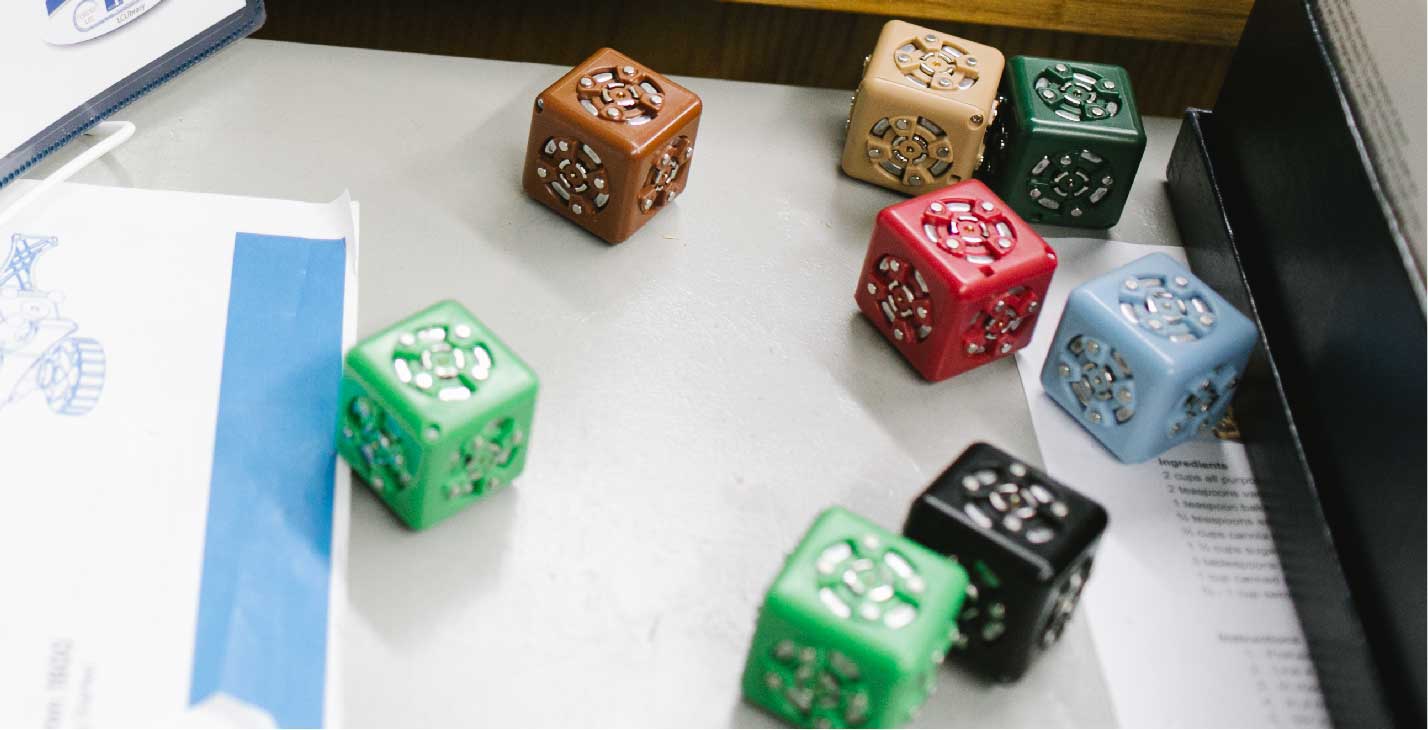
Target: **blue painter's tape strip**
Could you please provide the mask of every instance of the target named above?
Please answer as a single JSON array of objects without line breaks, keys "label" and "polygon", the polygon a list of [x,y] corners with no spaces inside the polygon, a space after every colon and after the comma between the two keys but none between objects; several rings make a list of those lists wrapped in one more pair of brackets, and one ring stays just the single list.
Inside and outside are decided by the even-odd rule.
[{"label": "blue painter's tape strip", "polygon": [[271,713],[281,727],[316,727],[323,722],[335,461],[332,427],[341,377],[345,251],[343,240],[325,241],[239,233],[234,252],[191,685],[189,702],[197,704],[219,690]]}]

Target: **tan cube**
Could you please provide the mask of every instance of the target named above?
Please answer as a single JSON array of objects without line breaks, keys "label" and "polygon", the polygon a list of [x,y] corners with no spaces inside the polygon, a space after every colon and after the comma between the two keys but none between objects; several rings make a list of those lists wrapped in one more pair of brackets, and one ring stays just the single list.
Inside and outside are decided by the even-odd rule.
[{"label": "tan cube", "polygon": [[1004,55],[995,48],[894,19],[885,24],[872,54],[868,57],[862,81],[854,98],[841,167],[850,176],[915,196],[971,177],[981,159],[985,131],[994,114],[998,84],[1004,68]]},{"label": "tan cube", "polygon": [[538,95],[533,107],[522,185],[529,196],[608,242],[617,244],[630,236],[686,188],[702,106],[699,96],[613,49],[603,47]]}]

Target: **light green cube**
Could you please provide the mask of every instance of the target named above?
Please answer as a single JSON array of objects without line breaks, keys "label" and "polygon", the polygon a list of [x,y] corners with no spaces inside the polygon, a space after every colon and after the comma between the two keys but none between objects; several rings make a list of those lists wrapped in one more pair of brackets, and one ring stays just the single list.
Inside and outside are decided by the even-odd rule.
[{"label": "light green cube", "polygon": [[939,665],[956,636],[956,622],[969,578],[959,565],[903,537],[893,534],[842,508],[834,507],[822,512],[785,564],[765,597],[743,675],[743,691],[746,699],[798,727],[888,727],[906,722],[923,703],[934,686]]},{"label": "light green cube", "polygon": [[339,452],[363,481],[412,529],[425,529],[511,483],[525,466],[538,385],[534,372],[460,304],[445,300],[361,341],[346,355],[336,429]]}]

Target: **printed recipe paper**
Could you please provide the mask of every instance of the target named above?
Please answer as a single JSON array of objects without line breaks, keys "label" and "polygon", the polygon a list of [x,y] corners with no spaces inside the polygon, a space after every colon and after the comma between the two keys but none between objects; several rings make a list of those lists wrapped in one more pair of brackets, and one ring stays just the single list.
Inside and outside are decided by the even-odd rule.
[{"label": "printed recipe paper", "polygon": [[1047,471],[1102,503],[1111,515],[1082,604],[1120,722],[1127,727],[1187,726],[1328,727],[1328,719],[1297,616],[1286,587],[1242,444],[1207,436],[1182,444],[1143,464],[1122,464],[1043,392],[1039,375],[1070,291],[1091,278],[1157,251],[1185,261],[1183,249],[1087,239],[1054,239],[1060,262],[1032,342],[1017,355],[1017,364]]}]

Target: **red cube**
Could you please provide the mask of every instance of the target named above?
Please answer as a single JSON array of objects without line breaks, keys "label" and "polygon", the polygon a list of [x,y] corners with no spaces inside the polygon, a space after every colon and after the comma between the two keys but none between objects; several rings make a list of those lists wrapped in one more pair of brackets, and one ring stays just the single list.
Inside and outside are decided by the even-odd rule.
[{"label": "red cube", "polygon": [[861,310],[926,380],[940,381],[1015,352],[1028,344],[1057,262],[1055,251],[1016,213],[979,181],[969,180],[883,209],[878,215],[855,298]]}]

